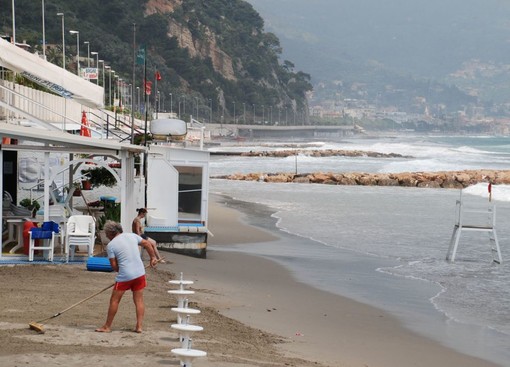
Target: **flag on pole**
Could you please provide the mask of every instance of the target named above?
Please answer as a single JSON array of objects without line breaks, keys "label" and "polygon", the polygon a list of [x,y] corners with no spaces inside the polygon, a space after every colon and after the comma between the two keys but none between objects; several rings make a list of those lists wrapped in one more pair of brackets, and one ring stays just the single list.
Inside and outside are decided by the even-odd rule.
[{"label": "flag on pole", "polygon": [[151,95],[152,82],[150,81],[145,81],[145,94],[147,95]]},{"label": "flag on pole", "polygon": [[145,45],[141,45],[139,49],[136,56],[136,64],[139,65],[143,65],[145,64],[146,50]]},{"label": "flag on pole", "polygon": [[489,198],[489,202],[491,202],[492,196],[492,185],[489,181],[488,188]]},{"label": "flag on pole", "polygon": [[159,72],[160,71],[156,71],[155,76],[156,81],[160,81],[161,80],[161,76]]},{"label": "flag on pole", "polygon": [[81,124],[80,133],[81,136],[90,137],[91,137],[91,132],[89,126],[88,119],[87,121],[87,116],[85,111],[83,111],[82,114]]}]

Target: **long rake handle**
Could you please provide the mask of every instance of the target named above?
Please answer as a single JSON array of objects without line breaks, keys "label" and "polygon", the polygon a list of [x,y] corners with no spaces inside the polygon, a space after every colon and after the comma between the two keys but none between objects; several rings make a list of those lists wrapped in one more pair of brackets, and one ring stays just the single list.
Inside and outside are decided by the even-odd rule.
[{"label": "long rake handle", "polygon": [[[41,323],[49,320],[59,316],[69,310],[81,304],[98,295],[113,287],[116,284],[114,283],[110,285],[91,295],[86,298],[81,300],[76,303],[57,313],[45,319],[38,321],[35,322],[40,323]],[[145,269],[149,268],[150,264],[145,266]],[[159,258],[158,262],[162,260],[160,259]]]},{"label": "long rake handle", "polygon": [[93,294],[84,299],[83,299],[76,303],[59,312],[52,316],[42,320],[38,321],[37,322],[37,323],[41,323],[43,322],[59,316],[69,310],[81,304],[98,295],[113,287],[116,284],[114,283]]}]

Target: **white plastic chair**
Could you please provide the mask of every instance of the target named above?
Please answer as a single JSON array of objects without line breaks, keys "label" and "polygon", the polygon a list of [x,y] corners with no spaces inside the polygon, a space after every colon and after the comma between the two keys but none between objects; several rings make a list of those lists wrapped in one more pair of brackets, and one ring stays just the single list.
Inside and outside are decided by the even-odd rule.
[{"label": "white plastic chair", "polygon": [[95,240],[95,222],[93,216],[83,215],[74,215],[68,218],[65,240],[66,248],[66,260],[68,263],[70,256],[73,261],[76,246],[80,246],[87,247],[89,257],[93,257],[93,252]]},{"label": "white plastic chair", "polygon": [[34,252],[40,250],[44,251],[44,258],[49,261],[53,261],[53,257],[54,249],[55,238],[59,233],[59,225],[52,221],[47,221],[49,222],[44,222],[40,228],[35,227],[30,229],[29,234],[29,260],[31,263],[34,259]]}]

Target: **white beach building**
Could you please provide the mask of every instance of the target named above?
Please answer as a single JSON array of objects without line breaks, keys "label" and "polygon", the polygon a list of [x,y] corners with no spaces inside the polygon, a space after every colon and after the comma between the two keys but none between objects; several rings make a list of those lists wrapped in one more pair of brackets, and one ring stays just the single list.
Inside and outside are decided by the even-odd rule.
[{"label": "white beach building", "polygon": [[[147,220],[148,229],[164,249],[205,257],[207,237],[207,210],[209,153],[202,150],[189,150],[171,140],[171,136],[164,142],[147,146],[130,144],[132,133],[141,134],[140,126],[126,126],[126,121],[120,121],[110,112],[104,110],[104,89],[0,38],[0,139],[0,171],[3,178],[0,182],[0,190],[3,194],[3,210],[0,216],[4,231],[1,247],[0,262],[27,261],[26,223],[55,221],[65,233],[68,216],[79,214],[91,215],[95,219],[102,214],[100,208],[88,206],[89,202],[115,202],[120,211],[120,219],[125,231],[131,231],[131,222],[136,214],[136,208],[147,206],[150,210]],[[101,167],[114,177],[116,184],[110,191],[101,188],[86,192],[73,199],[73,192],[87,170]],[[36,90],[22,86],[6,76],[15,72],[44,87],[51,92]],[[37,200],[42,205],[35,219],[19,203],[22,199]],[[65,257],[65,236],[60,235],[60,260]],[[55,245],[55,261],[59,260],[58,245]],[[81,131],[85,136],[72,134]],[[36,254],[36,261],[44,258]]]}]

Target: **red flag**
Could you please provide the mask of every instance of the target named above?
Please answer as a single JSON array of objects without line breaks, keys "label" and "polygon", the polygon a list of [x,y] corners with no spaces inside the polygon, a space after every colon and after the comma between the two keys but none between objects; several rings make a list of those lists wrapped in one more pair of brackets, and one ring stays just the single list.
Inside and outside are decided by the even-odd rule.
[{"label": "red flag", "polygon": [[158,81],[162,80],[161,79],[161,76],[159,72],[160,71],[156,71],[155,75],[155,79]]},{"label": "red flag", "polygon": [[488,193],[490,194],[492,190],[492,185],[489,181],[488,188]]},{"label": "red flag", "polygon": [[80,134],[81,136],[90,137],[91,137],[91,132],[89,126],[88,128],[89,124],[87,118],[86,112],[84,110],[82,113],[81,125]]},{"label": "red flag", "polygon": [[151,92],[152,82],[148,81],[145,81],[145,94],[147,95],[151,95]]}]

